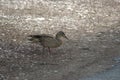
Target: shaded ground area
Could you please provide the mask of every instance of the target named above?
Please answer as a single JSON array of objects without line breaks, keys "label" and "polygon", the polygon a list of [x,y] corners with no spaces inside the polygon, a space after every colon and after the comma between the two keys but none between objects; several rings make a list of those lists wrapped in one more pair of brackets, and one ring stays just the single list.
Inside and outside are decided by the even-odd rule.
[{"label": "shaded ground area", "polygon": [[[120,51],[120,16],[119,12],[120,2],[116,0],[106,1],[108,0],[77,0],[71,1],[73,0],[67,1],[68,0],[62,1],[63,0],[57,1],[52,0],[30,1],[22,1],[20,2],[16,0],[10,1],[2,0],[0,4],[1,8],[0,17],[0,79],[3,80],[77,80],[85,78],[95,74],[102,71],[109,69],[115,65],[119,63]],[[42,47],[38,44],[31,44],[27,42],[27,35],[32,34],[39,34],[43,33],[56,35],[54,34],[59,31],[61,30],[64,31],[69,39],[68,41],[64,39],[64,43],[60,48],[54,49],[50,55],[47,50],[43,55],[42,51]]]},{"label": "shaded ground area", "polygon": [[95,75],[94,76],[83,79],[79,79],[82,80],[119,80],[120,78],[119,74],[120,76],[120,65],[118,65],[110,69]]}]

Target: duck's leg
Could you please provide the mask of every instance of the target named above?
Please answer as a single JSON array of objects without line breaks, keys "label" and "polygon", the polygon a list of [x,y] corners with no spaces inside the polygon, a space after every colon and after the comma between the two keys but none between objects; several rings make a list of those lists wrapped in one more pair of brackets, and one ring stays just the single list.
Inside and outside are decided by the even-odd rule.
[{"label": "duck's leg", "polygon": [[43,47],[43,54],[45,50],[45,47]]},{"label": "duck's leg", "polygon": [[51,53],[51,50],[48,46],[49,53]]}]

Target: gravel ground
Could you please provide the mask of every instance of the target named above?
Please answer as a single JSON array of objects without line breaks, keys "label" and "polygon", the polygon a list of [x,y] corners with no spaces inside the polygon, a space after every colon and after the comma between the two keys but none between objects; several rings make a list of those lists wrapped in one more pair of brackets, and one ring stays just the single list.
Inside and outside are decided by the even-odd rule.
[{"label": "gravel ground", "polygon": [[[63,0],[19,0],[21,1],[15,0],[11,0],[9,1],[5,0],[1,0],[0,3],[0,79],[3,80],[77,80],[85,78],[94,75],[98,74],[100,72],[110,69],[115,65],[119,64],[120,50],[120,7],[120,1],[118,0]],[[32,44],[28,43],[26,36],[30,34],[50,34],[54,35],[61,30],[65,32],[69,40],[63,40],[64,44],[58,48],[54,49],[50,55],[47,50],[43,55],[42,51],[42,47],[38,44]]]}]

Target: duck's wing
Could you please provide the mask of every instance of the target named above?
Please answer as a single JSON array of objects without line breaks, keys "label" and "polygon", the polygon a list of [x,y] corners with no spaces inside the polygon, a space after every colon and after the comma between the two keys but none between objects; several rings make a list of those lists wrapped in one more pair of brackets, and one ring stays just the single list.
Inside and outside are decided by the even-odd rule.
[{"label": "duck's wing", "polygon": [[53,38],[51,35],[43,34],[39,35],[28,35],[28,37],[39,39],[42,38]]},{"label": "duck's wing", "polygon": [[28,35],[30,36],[27,36],[31,38],[29,40],[33,43],[40,43],[42,46],[47,47],[54,48],[59,47],[62,43],[63,42],[59,41],[55,38],[49,35],[43,34],[41,35]]},{"label": "duck's wing", "polygon": [[45,39],[49,39],[52,38],[50,39],[54,38],[50,35],[42,34],[40,35],[28,35],[28,40],[32,41],[33,42],[41,42],[47,40]]}]

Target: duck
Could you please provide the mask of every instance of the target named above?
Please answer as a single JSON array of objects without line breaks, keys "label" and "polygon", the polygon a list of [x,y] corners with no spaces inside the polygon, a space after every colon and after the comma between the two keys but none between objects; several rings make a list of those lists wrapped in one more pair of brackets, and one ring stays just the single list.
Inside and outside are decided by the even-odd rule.
[{"label": "duck", "polygon": [[47,48],[48,48],[49,53],[51,53],[51,48],[56,48],[61,46],[63,42],[62,38],[64,38],[68,40],[69,40],[63,31],[61,31],[57,32],[57,33],[54,38],[53,36],[52,36],[48,34],[32,35],[28,35],[28,40],[33,43],[37,43],[41,45],[42,45],[43,49],[43,54],[46,47]]}]

